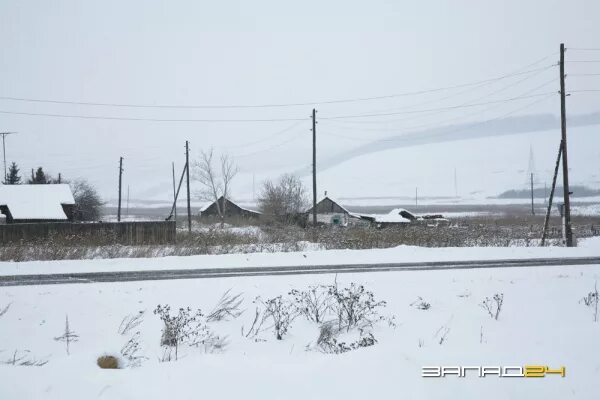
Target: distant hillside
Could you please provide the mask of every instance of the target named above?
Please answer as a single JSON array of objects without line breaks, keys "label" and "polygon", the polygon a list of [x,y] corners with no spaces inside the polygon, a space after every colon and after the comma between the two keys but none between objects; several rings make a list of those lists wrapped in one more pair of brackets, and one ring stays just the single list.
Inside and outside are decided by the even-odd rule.
[{"label": "distant hillside", "polygon": [[[452,125],[431,129],[401,133],[396,136],[388,137],[384,140],[377,140],[354,148],[323,160],[319,163],[319,171],[323,171],[353,158],[376,152],[397,148],[408,147],[478,138],[493,137],[554,130],[560,128],[560,119],[552,114],[534,114],[522,116],[510,117],[491,121]],[[569,116],[568,123],[569,128],[579,127],[600,124],[600,111],[591,113]],[[310,173],[309,167],[298,172],[303,175]]]}]

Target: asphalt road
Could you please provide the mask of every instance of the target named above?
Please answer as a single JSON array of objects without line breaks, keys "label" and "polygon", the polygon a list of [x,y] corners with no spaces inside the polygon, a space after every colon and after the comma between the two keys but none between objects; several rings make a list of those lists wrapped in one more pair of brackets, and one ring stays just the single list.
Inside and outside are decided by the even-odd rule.
[{"label": "asphalt road", "polygon": [[150,270],[111,272],[67,273],[27,275],[14,275],[0,276],[0,286],[16,286],[83,283],[140,281],[159,280],[190,279],[244,277],[310,274],[325,274],[371,272],[402,271],[442,270],[453,269],[470,269],[522,267],[561,266],[592,265],[600,263],[600,257],[572,257],[570,258],[523,259],[503,259],[499,260],[399,263],[340,265],[279,266],[257,267],[214,268],[167,270]]}]

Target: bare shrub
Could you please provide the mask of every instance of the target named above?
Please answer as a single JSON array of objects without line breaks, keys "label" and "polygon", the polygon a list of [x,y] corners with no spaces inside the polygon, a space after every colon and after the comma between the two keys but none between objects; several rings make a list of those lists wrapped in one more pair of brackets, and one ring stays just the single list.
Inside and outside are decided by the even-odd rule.
[{"label": "bare shrub", "polygon": [[329,286],[328,290],[333,300],[333,309],[337,317],[339,328],[345,327],[348,331],[354,327],[362,328],[366,326],[372,326],[375,322],[383,320],[385,318],[379,315],[378,310],[386,305],[386,301],[377,301],[374,296],[373,292],[366,290],[363,285],[358,285],[352,282],[349,287],[339,289],[336,281],[334,285]]},{"label": "bare shrub", "polygon": [[226,320],[230,318],[234,319],[242,315],[244,311],[240,308],[243,302],[242,292],[236,295],[231,295],[231,289],[228,289],[222,296],[213,309],[206,318],[207,322],[210,322]]},{"label": "bare shrub", "polygon": [[327,323],[323,323],[320,327],[319,334],[317,341],[317,349],[324,353],[340,354],[363,347],[370,347],[377,343],[377,341],[371,332],[365,332],[361,328],[359,338],[355,341],[348,343],[339,340],[338,337],[340,330],[334,320]]},{"label": "bare shrub", "polygon": [[271,217],[280,222],[293,222],[296,216],[304,212],[307,205],[307,201],[306,190],[302,182],[297,176],[289,174],[283,174],[276,183],[268,180],[263,183],[260,195],[258,201],[259,208],[263,215]]},{"label": "bare shrub", "polygon": [[65,325],[65,329],[63,335],[54,338],[54,340],[64,342],[66,347],[66,351],[69,356],[70,353],[70,343],[79,341],[79,336],[73,331],[71,331],[69,324],[68,315],[66,315]]},{"label": "bare shrub", "polygon": [[126,316],[122,319],[121,323],[118,329],[118,333],[121,335],[125,335],[127,334],[138,326],[143,322],[144,318],[145,311],[140,311],[136,314],[130,314]]},{"label": "bare shrub", "polygon": [[410,306],[420,310],[426,310],[430,309],[431,305],[430,303],[426,302],[423,298],[419,296],[415,301],[410,304]]},{"label": "bare shrub", "polygon": [[200,309],[192,312],[191,308],[179,308],[177,315],[170,315],[170,305],[158,305],[153,314],[158,315],[164,324],[161,340],[161,345],[167,347],[171,347],[175,349],[175,360],[178,360],[178,350],[180,345],[184,343],[191,344],[195,343],[205,330],[207,329],[202,320],[203,315]]},{"label": "bare shrub", "polygon": [[30,351],[26,350],[22,351],[20,355],[18,350],[15,350],[12,356],[0,362],[3,364],[15,366],[42,366],[48,363],[48,360],[38,360],[35,358],[30,356]]},{"label": "bare shrub", "polygon": [[273,325],[272,326],[277,340],[282,340],[284,335],[288,332],[289,327],[297,315],[294,304],[285,299],[281,295],[264,301],[260,296],[256,298],[255,302],[263,306],[264,319],[270,319]]},{"label": "bare shrub", "polygon": [[140,332],[136,332],[125,344],[121,349],[120,353],[123,358],[128,361],[128,366],[133,367],[139,367],[143,361],[147,359],[147,357],[139,355],[141,348],[139,342]]},{"label": "bare shrub", "polygon": [[593,310],[594,322],[598,322],[598,313],[599,293],[597,287],[597,281],[594,286],[594,291],[589,293],[579,301],[582,302]]},{"label": "bare shrub", "polygon": [[481,305],[493,319],[498,320],[498,318],[502,309],[504,295],[501,292],[500,294],[496,293],[491,299],[487,297],[482,301]]},{"label": "bare shrub", "polygon": [[266,320],[266,317],[262,309],[256,306],[255,315],[253,321],[249,329],[244,333],[244,326],[242,326],[241,331],[242,336],[247,338],[251,338],[255,340],[255,341],[259,341],[258,336],[263,330],[264,332],[263,326]]},{"label": "bare shrub", "polygon": [[304,316],[307,320],[318,323],[322,323],[326,314],[330,310],[332,298],[327,286],[318,285],[316,286],[309,286],[307,290],[301,291],[294,289],[289,292],[289,295],[293,297],[294,303],[297,310],[300,314]]}]

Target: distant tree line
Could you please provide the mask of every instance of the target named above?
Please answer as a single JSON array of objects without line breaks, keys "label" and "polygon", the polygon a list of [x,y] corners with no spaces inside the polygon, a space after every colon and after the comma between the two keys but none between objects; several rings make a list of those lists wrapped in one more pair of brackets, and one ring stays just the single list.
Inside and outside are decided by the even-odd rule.
[{"label": "distant tree line", "polygon": [[[76,221],[92,221],[99,220],[101,216],[101,209],[104,203],[96,189],[85,179],[79,179],[72,182],[62,179],[61,174],[56,179],[45,173],[42,167],[38,167],[35,171],[33,169],[31,176],[26,183],[31,184],[69,184],[71,188],[75,202],[73,213],[73,219]],[[3,182],[6,185],[17,185],[22,184],[22,178],[19,173],[21,171],[16,163],[12,162],[8,171],[6,178]]]}]

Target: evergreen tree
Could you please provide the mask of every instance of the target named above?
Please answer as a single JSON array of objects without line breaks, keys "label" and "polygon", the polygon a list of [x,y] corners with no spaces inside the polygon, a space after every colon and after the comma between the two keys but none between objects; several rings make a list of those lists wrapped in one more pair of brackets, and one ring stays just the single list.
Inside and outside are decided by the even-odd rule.
[{"label": "evergreen tree", "polygon": [[36,174],[31,177],[33,178],[28,181],[29,184],[47,184],[52,182],[52,180],[47,177],[44,172],[42,168],[43,167],[38,167],[38,168],[35,173]]},{"label": "evergreen tree", "polygon": [[16,163],[14,162],[13,161],[11,165],[10,165],[8,173],[5,182],[4,180],[4,184],[10,185],[19,184],[21,183],[21,178],[19,175],[19,169]]}]

